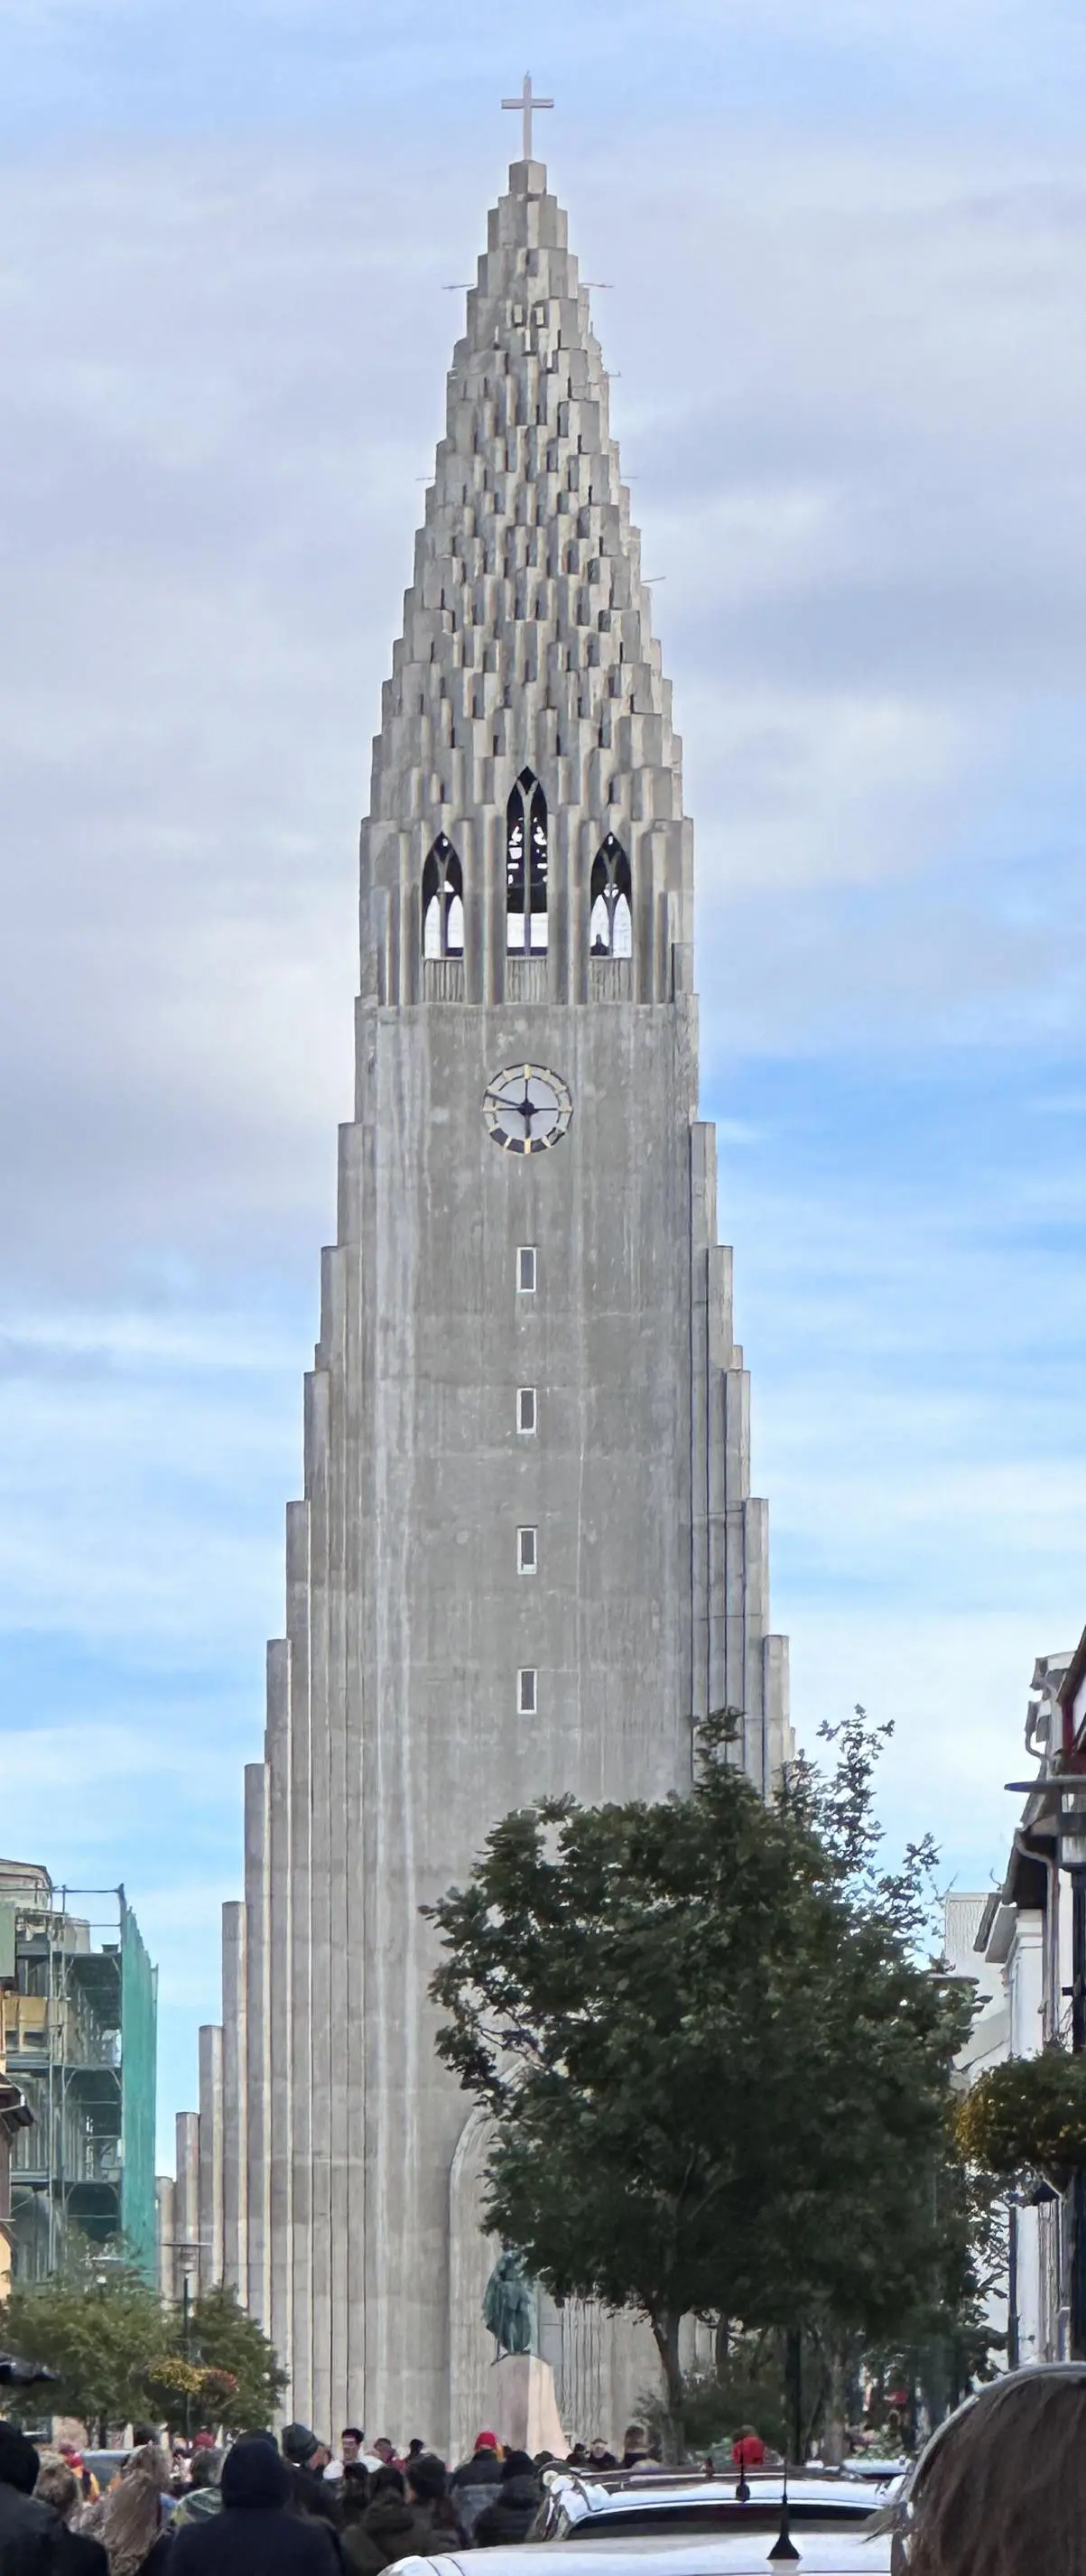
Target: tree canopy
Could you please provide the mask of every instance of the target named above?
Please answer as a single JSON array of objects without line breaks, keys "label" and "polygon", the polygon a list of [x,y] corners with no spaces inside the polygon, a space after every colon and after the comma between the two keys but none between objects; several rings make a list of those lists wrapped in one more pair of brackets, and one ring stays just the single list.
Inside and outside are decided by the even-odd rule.
[{"label": "tree canopy", "polygon": [[[233,2289],[218,2286],[192,2301],[187,2321],[180,2304],[164,2303],[123,2251],[111,2251],[73,2240],[61,2271],[42,2283],[15,2284],[0,2317],[0,2338],[23,2358],[41,2361],[58,2375],[51,2405],[94,2429],[103,2424],[116,2428],[147,2414],[178,2428],[187,2420],[191,2429],[264,2429],[270,2424],[286,2382],[270,2342],[241,2308]],[[41,2392],[32,2390],[5,2399],[8,2413],[40,2414]]]},{"label": "tree canopy", "polygon": [[949,2075],[971,2008],[916,1955],[928,1848],[911,1851],[899,1876],[881,1874],[870,1780],[879,1738],[859,1712],[839,1734],[834,1769],[826,1781],[804,1765],[766,1802],[731,1759],[730,1718],[721,1714],[701,1729],[691,1794],[659,1803],[581,1808],[570,1798],[544,1800],[508,1816],[494,1829],[468,1883],[430,1909],[445,1951],[431,1990],[445,2014],[437,2050],[494,2119],[486,2221],[560,2300],[577,2295],[639,2310],[650,2322],[674,2405],[680,2404],[679,2323],[689,2312],[790,2329],[826,2320],[841,2334],[887,2335],[958,2304],[969,2292],[969,2229],[951,2140]]},{"label": "tree canopy", "polygon": [[[100,2425],[120,2426],[146,2410],[137,2373],[163,2339],[163,2310],[157,2294],[133,2261],[75,2238],[58,2273],[44,2282],[16,2283],[0,2316],[0,2337],[24,2359],[41,2362],[57,2374],[58,2385],[49,2398],[55,2412],[73,2415],[94,2433]],[[6,2399],[8,2413],[41,2414],[42,2391],[32,2389]]]}]

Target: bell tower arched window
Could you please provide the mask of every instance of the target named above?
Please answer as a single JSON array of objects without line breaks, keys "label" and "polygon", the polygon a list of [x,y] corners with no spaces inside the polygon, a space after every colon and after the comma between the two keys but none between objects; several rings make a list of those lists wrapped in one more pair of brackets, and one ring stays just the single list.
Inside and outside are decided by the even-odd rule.
[{"label": "bell tower arched window", "polygon": [[542,786],[529,769],[523,770],[507,802],[506,875],[507,950],[511,953],[545,952],[548,942],[547,898],[548,876],[547,806]]},{"label": "bell tower arched window", "polygon": [[590,952],[593,957],[630,957],[632,953],[632,888],[629,861],[621,844],[613,834],[608,834],[597,853],[591,875]]},{"label": "bell tower arched window", "polygon": [[422,883],[423,958],[462,957],[464,948],[463,877],[460,858],[444,833],[438,835],[425,861]]}]

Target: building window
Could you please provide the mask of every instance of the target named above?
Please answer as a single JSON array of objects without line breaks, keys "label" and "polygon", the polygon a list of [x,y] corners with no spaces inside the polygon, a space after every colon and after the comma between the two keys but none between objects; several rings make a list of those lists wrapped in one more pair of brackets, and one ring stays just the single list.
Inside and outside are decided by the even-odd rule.
[{"label": "building window", "polygon": [[506,881],[507,949],[510,953],[545,952],[548,942],[547,901],[548,859],[547,809],[543,788],[530,770],[522,771],[507,802]]},{"label": "building window", "polygon": [[462,957],[464,948],[463,876],[460,859],[447,837],[442,832],[434,842],[424,865],[422,884],[423,954],[427,958]]},{"label": "building window", "polygon": [[535,1294],[537,1284],[536,1251],[535,1246],[523,1246],[518,1248],[517,1259],[517,1288],[519,1294]]},{"label": "building window", "polygon": [[537,1672],[535,1668],[521,1668],[518,1673],[518,1713],[522,1716],[533,1716],[537,1713],[538,1703]]},{"label": "building window", "polygon": [[609,833],[602,844],[592,868],[590,896],[590,949],[593,957],[630,957],[632,952],[631,873],[627,855],[616,837]]},{"label": "building window", "polygon": [[519,1433],[535,1434],[537,1427],[537,1402],[536,1389],[532,1387],[520,1387],[517,1392],[517,1428]]},{"label": "building window", "polygon": [[520,1527],[517,1531],[517,1560],[518,1570],[521,1574],[536,1573],[538,1565],[537,1529],[533,1527]]}]

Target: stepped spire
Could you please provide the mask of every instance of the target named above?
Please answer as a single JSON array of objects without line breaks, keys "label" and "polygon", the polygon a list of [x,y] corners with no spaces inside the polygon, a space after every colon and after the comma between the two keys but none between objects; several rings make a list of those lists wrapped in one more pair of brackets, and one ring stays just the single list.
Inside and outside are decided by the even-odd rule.
[{"label": "stepped spire", "polygon": [[502,924],[488,919],[482,889],[500,879],[509,783],[525,769],[544,782],[552,821],[553,913],[558,927],[547,988],[554,999],[588,998],[574,924],[601,842],[610,830],[631,859],[642,918],[635,999],[666,1000],[674,988],[673,950],[691,942],[692,852],[682,817],[681,754],[641,569],[641,548],[609,423],[608,378],[560,208],[537,161],[513,162],[507,191],[495,209],[448,380],[446,433],[440,442],[374,753],[370,821],[363,843],[363,987],[392,1002],[422,999],[417,898],[428,851],[445,834],[465,870],[466,999],[509,999]]}]

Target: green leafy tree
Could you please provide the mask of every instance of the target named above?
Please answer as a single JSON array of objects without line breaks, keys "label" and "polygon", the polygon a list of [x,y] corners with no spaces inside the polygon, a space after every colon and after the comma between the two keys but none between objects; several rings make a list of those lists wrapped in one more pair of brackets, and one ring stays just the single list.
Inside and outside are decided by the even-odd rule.
[{"label": "green leafy tree", "polygon": [[[62,2269],[46,2282],[15,2285],[0,2315],[0,2341],[23,2357],[42,2362],[56,2373],[59,2385],[49,2394],[54,2411],[73,2415],[92,2431],[121,2427],[143,2409],[142,2382],[147,2363],[163,2339],[163,2310],[158,2297],[135,2264],[121,2254],[77,2239],[70,2244]],[[6,2395],[7,2413],[41,2414],[42,2390]]]},{"label": "green leafy tree", "polygon": [[[0,2342],[26,2358],[41,2361],[57,2374],[58,2386],[48,2394],[54,2411],[71,2414],[102,2437],[146,2413],[177,2428],[265,2429],[272,2423],[286,2380],[271,2344],[229,2287],[215,2287],[193,2301],[186,2321],[182,2306],[164,2304],[125,2255],[76,2239],[61,2270],[46,2282],[15,2286],[0,2316]],[[5,2396],[6,2412],[36,2417],[42,2409],[41,2388]]]},{"label": "green leafy tree", "polygon": [[[193,2428],[223,2426],[227,2431],[262,2430],[271,2426],[287,2383],[273,2347],[256,2322],[242,2309],[234,2289],[218,2285],[193,2301],[188,2322],[188,2351],[204,2375],[204,2388],[198,2393]],[[173,2311],[170,2342],[174,2352],[184,2354],[184,2322],[180,2311]]]},{"label": "green leafy tree", "polygon": [[681,2424],[680,2320],[691,2311],[768,2327],[832,2326],[838,2338],[889,2332],[904,2309],[937,2312],[957,2295],[968,2233],[938,2182],[951,2165],[950,2072],[970,2007],[914,1957],[929,1853],[919,1846],[897,1878],[880,1872],[870,1779],[879,1740],[858,1711],[827,1783],[802,1766],[780,1796],[765,1803],[729,1757],[731,1718],[722,1713],[702,1728],[692,1794],[662,1803],[580,1809],[571,1798],[541,1801],[497,1825],[468,1884],[430,1909],[445,1950],[431,1990],[446,2014],[437,2050],[495,2122],[486,2219],[558,2299],[578,2295],[641,2311],[656,2340],[673,2420]]}]

